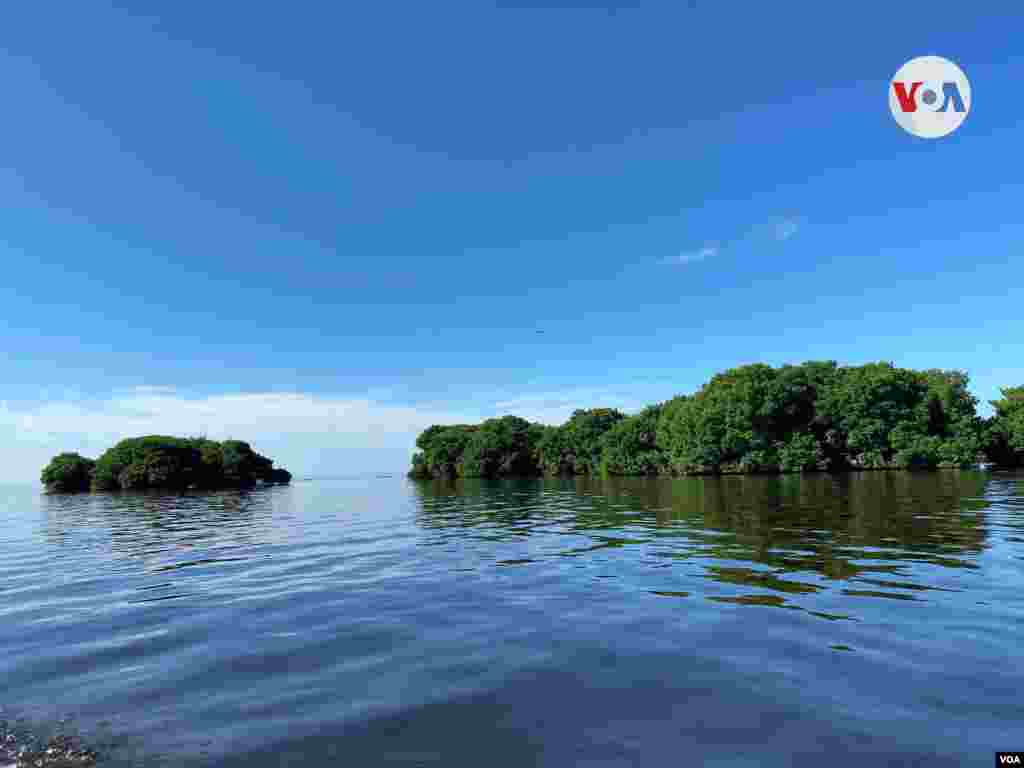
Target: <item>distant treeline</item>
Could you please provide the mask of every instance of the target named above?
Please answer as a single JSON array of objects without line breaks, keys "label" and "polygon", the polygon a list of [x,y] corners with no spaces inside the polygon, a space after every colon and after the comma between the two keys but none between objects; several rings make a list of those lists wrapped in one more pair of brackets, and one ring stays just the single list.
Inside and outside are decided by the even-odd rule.
[{"label": "distant treeline", "polygon": [[41,481],[49,491],[60,492],[159,489],[209,489],[250,487],[259,483],[289,483],[292,476],[286,469],[274,469],[272,460],[253,451],[248,443],[235,440],[219,442],[202,438],[181,438],[162,436],[148,436],[123,440],[94,460],[72,453],[60,453],[42,470]]},{"label": "distant treeline", "polygon": [[567,422],[557,427],[533,423],[514,416],[489,419],[478,425],[433,425],[418,436],[410,477],[488,477],[525,475],[596,474],[627,475],[791,472],[972,467],[984,459],[1000,466],[1024,466],[1024,387],[1002,389],[1003,398],[992,402],[996,414],[987,419],[977,416],[977,399],[968,392],[968,375],[960,371],[902,369],[888,363],[840,367],[834,360],[775,368],[761,363],[739,367],[716,375],[694,395],[682,395],[629,416],[611,408],[576,410]]}]

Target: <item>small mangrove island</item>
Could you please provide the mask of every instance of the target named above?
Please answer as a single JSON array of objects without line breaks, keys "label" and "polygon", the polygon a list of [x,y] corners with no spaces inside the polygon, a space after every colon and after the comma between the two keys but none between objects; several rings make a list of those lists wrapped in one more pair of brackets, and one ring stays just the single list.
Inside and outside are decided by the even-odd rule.
[{"label": "small mangrove island", "polygon": [[60,453],[42,470],[41,481],[48,492],[67,493],[90,491],[137,490],[157,489],[166,490],[248,488],[260,484],[288,484],[293,476],[287,470],[273,467],[273,460],[256,453],[247,442],[235,440],[215,441],[204,438],[180,438],[164,436],[146,436],[122,440],[95,460],[73,453]]},{"label": "small mangrove island", "polygon": [[956,468],[969,468],[985,461],[1000,467],[1024,467],[1024,387],[1003,388],[1002,399],[991,402],[995,413],[986,419],[977,415],[978,400],[968,390],[969,376],[961,371],[904,369],[887,362],[842,367],[834,361],[813,361],[775,368],[765,364],[744,365],[718,374],[692,395],[681,395],[630,416],[610,408],[579,409],[560,427],[534,423],[515,416],[494,417],[479,424],[433,425],[418,436],[410,477],[485,477],[555,475],[663,475]]}]

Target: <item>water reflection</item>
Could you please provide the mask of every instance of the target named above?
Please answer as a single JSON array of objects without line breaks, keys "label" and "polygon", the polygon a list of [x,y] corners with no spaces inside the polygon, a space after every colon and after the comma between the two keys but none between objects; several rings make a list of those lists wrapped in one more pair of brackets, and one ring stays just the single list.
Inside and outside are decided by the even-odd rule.
[{"label": "water reflection", "polygon": [[272,517],[281,497],[273,488],[259,491],[229,491],[221,493],[171,495],[163,493],[88,494],[76,495],[43,495],[41,504],[45,519],[42,529],[47,542],[67,547],[96,547],[95,536],[107,537],[112,555],[146,560],[170,550],[209,547],[248,547],[267,538],[271,528]]},{"label": "water reflection", "polygon": [[[784,596],[812,596],[843,581],[840,594],[848,598],[876,598],[916,601],[925,593],[959,591],[939,574],[947,569],[977,570],[977,557],[988,547],[986,484],[991,476],[978,472],[907,473],[872,472],[839,475],[660,478],[566,478],[523,481],[425,481],[416,483],[418,524],[429,533],[428,543],[445,544],[454,538],[495,544],[521,543],[523,556],[498,558],[494,565],[531,565],[555,558],[589,557],[629,547],[621,559],[637,566],[630,575],[636,579],[642,569],[691,565],[685,574],[732,587],[756,588],[751,594],[706,595],[717,602],[794,608]],[[692,590],[651,589],[650,594],[689,596]],[[937,566],[941,571],[914,572],[921,566]],[[846,618],[841,614],[816,612],[824,618]]]},{"label": "water reflection", "polygon": [[148,493],[49,495],[41,497],[42,524],[39,531],[45,540],[56,547],[55,559],[67,573],[74,573],[80,564],[83,569],[93,569],[97,555],[109,558],[108,574],[140,574],[164,578],[136,583],[135,590],[142,594],[129,602],[142,603],[184,598],[192,593],[172,577],[201,569],[250,560],[254,547],[274,541],[283,518],[287,518],[291,494],[288,488],[270,488],[257,490],[185,494]]},{"label": "water reflection", "polygon": [[871,473],[844,476],[409,482],[402,478],[351,478],[227,494],[54,496],[12,495],[0,528],[0,674],[7,698],[42,723],[71,715],[84,731],[110,719],[122,745],[136,744],[124,765],[224,766],[427,764],[477,765],[482,754],[493,765],[651,765],[682,752],[701,764],[734,764],[737,746],[758,765],[862,764],[972,764],[1024,719],[1021,674],[1012,663],[1024,614],[1024,486],[1019,475],[952,473]]}]

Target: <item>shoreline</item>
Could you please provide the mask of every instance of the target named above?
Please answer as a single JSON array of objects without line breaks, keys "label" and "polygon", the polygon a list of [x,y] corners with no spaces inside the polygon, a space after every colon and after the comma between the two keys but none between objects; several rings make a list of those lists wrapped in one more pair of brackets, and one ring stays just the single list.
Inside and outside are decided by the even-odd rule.
[{"label": "shoreline", "polygon": [[913,474],[924,474],[953,471],[960,472],[1000,472],[1020,470],[1020,466],[980,464],[975,466],[901,467],[856,467],[837,470],[804,470],[788,472],[769,470],[752,471],[734,470],[726,470],[699,472],[621,473],[535,474],[461,475],[456,474],[434,475],[422,475],[407,473],[406,478],[412,480],[490,480],[513,479],[573,479],[578,478],[601,479],[626,478],[677,479],[696,477],[706,478],[727,476],[790,477],[831,475],[840,476],[861,473],[893,472]]}]

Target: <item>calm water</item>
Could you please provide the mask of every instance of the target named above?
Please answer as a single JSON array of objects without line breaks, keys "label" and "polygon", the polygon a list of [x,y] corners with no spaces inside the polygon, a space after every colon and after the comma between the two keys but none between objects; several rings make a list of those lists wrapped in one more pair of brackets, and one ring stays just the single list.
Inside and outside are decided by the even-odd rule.
[{"label": "calm water", "polygon": [[1024,749],[1024,475],[946,472],[935,474],[875,473],[830,477],[415,483],[396,477],[309,482],[248,493],[45,497],[32,488],[0,487],[0,714],[45,730],[62,718],[111,752],[111,764],[195,766],[378,765],[507,766],[762,765],[917,765],[992,765],[994,750]]}]

